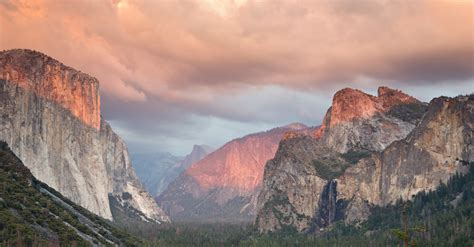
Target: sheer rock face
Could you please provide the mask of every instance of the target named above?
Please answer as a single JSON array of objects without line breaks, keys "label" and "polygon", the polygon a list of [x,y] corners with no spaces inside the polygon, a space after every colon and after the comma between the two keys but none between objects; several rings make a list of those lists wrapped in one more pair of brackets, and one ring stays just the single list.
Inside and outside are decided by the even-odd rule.
[{"label": "sheer rock face", "polygon": [[258,202],[257,206],[258,212],[256,224],[260,229],[267,231],[273,231],[282,227],[282,225],[309,226],[317,208],[320,200],[321,193],[327,181],[318,175],[312,163],[314,158],[324,154],[324,149],[320,147],[320,143],[311,137],[305,136],[299,136],[281,141],[277,152],[274,158],[268,161],[266,165],[262,189],[258,197]]},{"label": "sheer rock face", "polygon": [[9,50],[0,53],[0,73],[3,80],[15,82],[16,85],[24,90],[35,94],[43,99],[54,102],[66,109],[74,116],[79,119],[85,124],[98,130],[101,124],[100,109],[99,83],[97,79],[68,67],[53,59],[40,53],[26,50]]},{"label": "sheer rock face", "polygon": [[28,50],[11,50],[0,52],[0,138],[6,141],[14,152],[28,167],[36,177],[80,205],[105,218],[112,219],[109,203],[108,193],[119,198],[128,193],[133,197],[126,196],[126,203],[142,212],[151,219],[167,221],[167,217],[142,187],[130,165],[127,148],[121,138],[115,134],[107,123],[100,118],[100,105],[97,79],[74,70],[43,54]]},{"label": "sheer rock face", "polygon": [[172,219],[181,220],[233,221],[253,220],[256,213],[255,209],[257,196],[260,189],[263,175],[264,166],[267,160],[272,158],[277,150],[278,144],[286,131],[308,128],[300,124],[292,124],[287,126],[273,129],[269,131],[249,135],[229,142],[190,167],[177,178],[157,199],[160,205]]},{"label": "sheer rock face", "polygon": [[[370,213],[370,205],[384,205],[395,202],[400,197],[407,199],[420,191],[434,189],[440,181],[445,181],[456,171],[463,171],[462,163],[472,161],[474,153],[472,148],[474,115],[473,95],[453,98],[439,98],[432,100],[426,112],[422,103],[413,104],[413,100],[410,96],[402,97],[404,103],[395,103],[388,101],[381,101],[388,109],[368,116],[344,119],[351,122],[365,121],[372,123],[374,116],[378,121],[389,120],[401,126],[414,126],[405,123],[418,123],[414,129],[405,130],[408,134],[399,140],[388,139],[392,143],[372,144],[384,140],[381,136],[395,137],[400,135],[380,135],[387,130],[372,129],[368,137],[359,137],[365,133],[355,128],[338,137],[350,136],[355,140],[364,140],[366,144],[359,142],[346,142],[342,138],[343,146],[339,145],[331,131],[341,131],[337,128],[340,123],[330,126],[331,108],[326,116],[320,135],[306,136],[295,136],[282,141],[274,158],[268,162],[265,168],[263,187],[258,200],[258,212],[256,223],[261,231],[273,231],[285,226],[293,226],[300,231],[317,231],[328,226],[333,221],[343,219],[347,222],[355,222],[365,220]],[[381,88],[378,99],[387,93],[404,96],[400,92]],[[373,98],[363,96],[363,102]],[[395,128],[391,131],[397,131],[401,128]]]}]

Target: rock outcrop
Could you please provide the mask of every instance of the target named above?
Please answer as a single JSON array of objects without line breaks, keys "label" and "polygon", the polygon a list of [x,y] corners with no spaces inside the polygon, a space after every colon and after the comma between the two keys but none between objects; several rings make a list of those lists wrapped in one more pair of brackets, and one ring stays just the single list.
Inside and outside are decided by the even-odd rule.
[{"label": "rock outcrop", "polygon": [[112,219],[109,202],[109,195],[120,198],[123,203],[140,211],[151,220],[168,221],[167,217],[140,184],[130,163],[127,148],[121,139],[100,116],[99,82],[94,78],[68,67],[41,53],[29,50],[8,50],[0,53],[0,138],[6,141],[13,151],[27,166],[31,170],[32,174],[76,203],[107,219]]},{"label": "rock outcrop", "polygon": [[154,197],[156,197],[162,193],[172,181],[176,179],[182,172],[190,166],[203,158],[212,151],[211,147],[204,145],[194,145],[192,152],[184,157],[178,157],[167,152],[145,153],[132,155],[132,162],[136,172],[140,180],[150,194]]},{"label": "rock outcrop", "polygon": [[286,132],[308,128],[300,123],[286,126],[246,136],[229,142],[190,167],[173,182],[168,187],[157,199],[160,205],[173,220],[198,221],[250,221],[254,219],[256,213],[255,209],[257,196],[260,191],[265,162],[274,156],[279,142]]},{"label": "rock outcrop", "polygon": [[370,207],[374,205],[385,205],[395,202],[398,198],[408,199],[420,191],[434,189],[441,181],[445,181],[456,172],[463,172],[465,168],[462,164],[472,161],[474,157],[472,142],[473,138],[474,110],[474,96],[460,96],[452,99],[443,97],[432,100],[428,106],[398,91],[380,87],[378,97],[367,96],[359,91],[346,89],[337,93],[321,127],[314,135],[297,135],[282,141],[274,158],[268,162],[266,166],[262,191],[259,196],[258,213],[256,223],[261,232],[273,231],[286,227],[294,227],[299,231],[313,232],[322,230],[336,220],[343,220],[354,223],[366,219],[370,213]]},{"label": "rock outcrop", "polygon": [[334,95],[333,102],[324,119],[321,127],[314,136],[323,138],[323,142],[337,152],[344,153],[351,149],[364,149],[378,151],[382,150],[395,140],[401,139],[407,136],[421,118],[425,111],[426,105],[412,97],[405,94],[400,91],[381,86],[378,91],[378,97],[367,94],[358,90],[347,88],[339,91]]}]

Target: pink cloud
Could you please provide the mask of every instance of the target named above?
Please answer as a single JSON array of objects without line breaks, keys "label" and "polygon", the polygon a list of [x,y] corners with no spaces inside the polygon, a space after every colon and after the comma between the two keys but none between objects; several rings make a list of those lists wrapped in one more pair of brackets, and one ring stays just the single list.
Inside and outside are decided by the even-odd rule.
[{"label": "pink cloud", "polygon": [[[0,4],[1,32],[0,47],[4,49],[20,47],[37,49],[99,78],[105,92],[128,101],[144,101],[148,95],[172,101],[183,100],[198,101],[209,97],[209,93],[224,93],[258,84],[274,84],[289,87],[316,89],[365,77],[387,81],[437,81],[472,78],[474,49],[472,1],[349,1],[229,1],[64,1],[34,1],[8,1]],[[411,68],[422,68],[420,72]]]}]

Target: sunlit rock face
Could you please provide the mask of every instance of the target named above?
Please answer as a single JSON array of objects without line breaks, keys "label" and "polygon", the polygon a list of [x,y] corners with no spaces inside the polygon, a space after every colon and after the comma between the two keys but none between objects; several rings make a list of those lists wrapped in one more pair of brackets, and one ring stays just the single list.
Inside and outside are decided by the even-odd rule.
[{"label": "sunlit rock face", "polygon": [[243,221],[253,220],[255,213],[256,199],[261,186],[263,175],[264,166],[267,160],[273,157],[284,134],[289,131],[294,131],[308,128],[301,124],[293,124],[283,127],[277,128],[264,132],[249,135],[229,142],[190,167],[173,182],[168,187],[157,200],[166,213],[174,220],[225,221]]},{"label": "sunlit rock face", "polygon": [[389,111],[396,106],[414,104],[419,104],[420,102],[416,99],[400,91],[386,87],[378,87],[378,96],[373,96],[356,89],[347,88],[339,91],[334,95],[331,110],[331,116],[329,120],[329,127],[333,127],[339,123],[345,123],[357,119],[367,119],[372,117],[378,113],[384,113]]},{"label": "sunlit rock face", "polygon": [[387,146],[395,140],[399,140],[407,136],[421,118],[425,111],[426,105],[412,97],[405,94],[400,91],[381,86],[378,90],[378,97],[370,95],[355,89],[345,89],[341,90],[334,95],[333,102],[324,119],[322,126],[315,135],[322,138],[324,143],[339,152],[343,153],[355,148],[379,151],[383,150]]},{"label": "sunlit rock face", "polygon": [[[365,220],[370,213],[370,207],[374,205],[384,205],[395,202],[398,198],[409,199],[418,192],[433,189],[456,172],[462,172],[466,169],[462,164],[474,161],[473,140],[474,108],[474,95],[452,98],[443,97],[432,100],[428,106],[401,92],[385,88],[379,88],[379,97],[369,96],[359,91],[344,90],[336,94],[334,101],[338,102],[338,106],[329,109],[322,127],[312,135],[294,135],[282,141],[274,158],[267,163],[261,192],[258,199],[256,224],[260,230],[264,232],[277,230],[285,226],[295,227],[298,231],[317,232],[338,220],[344,220],[349,223],[353,223]],[[341,93],[348,93],[350,101],[355,105],[365,104],[370,106],[354,108],[343,106],[344,102],[340,102]],[[343,117],[338,117],[345,112],[337,109],[337,115],[331,111],[336,108],[345,109],[352,112]],[[330,125],[333,114],[337,120],[335,124]],[[360,116],[353,112],[360,112]]]},{"label": "sunlit rock face", "polygon": [[1,53],[0,58],[0,73],[3,80],[14,82],[19,87],[26,91],[33,93],[43,99],[53,102],[66,109],[74,116],[79,119],[85,124],[96,129],[100,129],[100,108],[99,85],[97,79],[68,67],[53,59],[40,53],[26,50],[9,50]]},{"label": "sunlit rock face", "polygon": [[142,187],[131,167],[126,146],[121,139],[100,116],[100,107],[98,81],[94,78],[70,68],[43,54],[28,50],[11,50],[0,52],[0,139],[5,140],[14,152],[27,166],[36,177],[78,204],[107,219],[112,219],[108,195],[119,197],[130,194],[122,201],[140,211],[150,219],[164,221],[169,220],[166,216]]}]

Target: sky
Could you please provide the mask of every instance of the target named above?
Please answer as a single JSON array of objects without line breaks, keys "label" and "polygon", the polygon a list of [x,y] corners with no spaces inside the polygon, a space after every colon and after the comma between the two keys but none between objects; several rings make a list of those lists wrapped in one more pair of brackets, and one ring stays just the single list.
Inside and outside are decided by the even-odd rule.
[{"label": "sky", "polygon": [[67,1],[45,0],[0,0],[0,49],[27,48],[43,52],[70,66],[96,77],[101,82],[102,114],[125,140],[132,153],[143,152],[168,151],[177,155],[184,155],[191,151],[193,144],[207,144],[216,148],[234,138],[294,122],[315,126],[320,124],[335,92],[345,87],[357,88],[375,95],[378,86],[384,85],[400,89],[424,101],[440,95],[453,96],[474,92],[474,1],[454,0],[396,0],[390,1],[360,0],[356,1],[342,0],[219,0],[71,0]]}]

